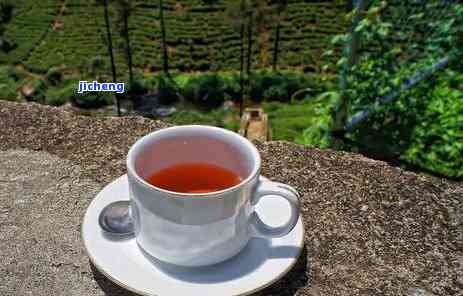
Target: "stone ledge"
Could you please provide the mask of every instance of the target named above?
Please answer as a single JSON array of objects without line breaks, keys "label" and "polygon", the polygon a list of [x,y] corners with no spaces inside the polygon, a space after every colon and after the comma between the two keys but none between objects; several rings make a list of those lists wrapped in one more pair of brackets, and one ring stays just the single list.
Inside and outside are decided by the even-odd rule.
[{"label": "stone ledge", "polygon": [[[306,251],[295,269],[287,276],[260,294],[265,295],[420,295],[461,295],[463,291],[463,184],[436,178],[417,175],[353,153],[313,149],[285,142],[256,143],[263,159],[263,174],[275,180],[290,184],[302,193],[302,213],[306,229]],[[49,153],[78,169],[87,185],[92,179],[95,185],[102,186],[125,172],[125,156],[129,147],[137,138],[151,131],[168,126],[164,123],[136,117],[112,118],[94,118],[78,116],[60,109],[32,104],[20,104],[0,101],[0,149],[14,154],[16,149],[28,149],[33,156],[40,150],[45,160]],[[11,289],[0,284],[0,294],[25,294],[34,290],[34,295],[67,294],[52,276],[39,278],[42,270],[47,275],[44,258],[32,257],[26,266],[12,263],[7,266],[1,265],[0,282],[6,283],[4,268],[16,275],[7,282],[12,281],[24,290]],[[101,290],[95,288],[93,276],[106,292],[125,294],[97,275],[84,274],[90,281],[75,282],[70,269],[63,268],[63,276],[73,281],[74,288],[89,295],[101,295]],[[25,220],[4,220],[3,207],[0,215],[2,232],[13,226],[24,232],[30,231]],[[0,248],[10,251],[19,246],[18,250],[32,243],[22,237],[12,236],[7,244],[3,239]],[[11,205],[5,212],[22,210],[7,200],[19,198],[16,190],[0,195],[2,205]],[[63,205],[80,202],[83,210],[91,199],[79,200],[75,194],[63,194]],[[0,158],[0,176],[15,177],[11,173],[12,167],[6,165],[8,157]],[[42,290],[33,289],[24,281],[37,281],[43,286]],[[46,257],[55,253],[51,239],[45,249]],[[41,187],[31,183],[30,194],[40,194]],[[49,226],[62,231],[63,225],[50,220]],[[18,161],[17,166],[32,169],[24,156],[24,162]],[[68,185],[72,188],[80,188],[80,177]],[[46,174],[53,167],[36,166]],[[90,196],[98,189],[86,187]],[[83,252],[78,242],[75,252]],[[74,219],[79,221],[80,212],[76,212]],[[76,225],[73,235],[77,238],[78,229]],[[14,178],[16,186],[24,186]]]}]

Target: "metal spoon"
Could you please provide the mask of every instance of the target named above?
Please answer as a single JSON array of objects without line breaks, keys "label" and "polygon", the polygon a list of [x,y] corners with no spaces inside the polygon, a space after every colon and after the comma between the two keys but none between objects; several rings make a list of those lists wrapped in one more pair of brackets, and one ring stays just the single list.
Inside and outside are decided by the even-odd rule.
[{"label": "metal spoon", "polygon": [[130,212],[130,201],[118,201],[110,204],[105,207],[101,212],[99,216],[99,224],[102,229],[107,232],[112,234],[119,235],[128,235],[134,233],[134,227],[132,218]]}]

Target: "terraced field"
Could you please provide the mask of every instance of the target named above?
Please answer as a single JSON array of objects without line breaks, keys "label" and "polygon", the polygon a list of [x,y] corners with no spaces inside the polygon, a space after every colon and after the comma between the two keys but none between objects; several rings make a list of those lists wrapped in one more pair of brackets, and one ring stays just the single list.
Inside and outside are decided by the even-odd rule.
[{"label": "terraced field", "polygon": [[[107,59],[103,12],[103,8],[94,1],[70,0],[18,0],[15,17],[7,26],[5,35],[17,43],[18,47],[7,54],[0,55],[0,62],[16,63],[20,62],[30,68],[45,71],[53,66],[64,65],[73,68],[82,67],[97,56]],[[239,57],[240,49],[239,30],[235,19],[229,17],[229,8],[234,0],[219,0],[213,5],[207,5],[201,0],[165,0],[165,18],[170,68],[182,71],[235,70],[239,68]],[[328,47],[329,37],[347,29],[343,17],[345,13],[344,1],[326,1],[290,0],[282,22],[279,64],[280,68],[298,68],[311,72],[318,72],[320,65],[320,54]],[[161,69],[160,42],[160,29],[158,1],[152,0],[137,0],[132,2],[133,9],[129,21],[134,66],[147,72],[155,72]],[[269,20],[259,29],[253,30],[253,68],[263,68],[270,66],[273,48],[275,21]],[[110,9],[115,48],[115,54],[119,72],[125,72],[125,60],[122,39],[117,28],[117,12],[113,2]]]}]

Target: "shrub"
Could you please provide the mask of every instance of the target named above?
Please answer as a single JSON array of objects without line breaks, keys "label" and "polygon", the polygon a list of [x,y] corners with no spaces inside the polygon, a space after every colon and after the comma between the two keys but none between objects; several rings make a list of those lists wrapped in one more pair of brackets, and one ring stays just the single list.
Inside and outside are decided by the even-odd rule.
[{"label": "shrub", "polygon": [[[280,140],[295,141],[302,144],[324,148],[330,145],[329,138],[325,138],[325,131],[322,129],[323,125],[320,121],[320,117],[330,120],[329,108],[332,103],[332,98],[326,94],[317,98],[307,98],[303,100],[289,104],[278,102],[264,102],[262,106],[268,114],[272,130],[272,138],[275,140]],[[314,136],[318,134],[322,136]]]},{"label": "shrub", "polygon": [[56,86],[60,83],[61,83],[63,76],[62,72],[62,68],[58,67],[53,67],[48,70],[45,78],[49,85]]},{"label": "shrub", "polygon": [[267,101],[268,100],[272,101],[275,100],[282,100],[282,98],[286,98],[288,94],[287,93],[286,89],[281,85],[274,85],[264,91],[263,93],[263,97],[265,97]]},{"label": "shrub", "polygon": [[226,74],[222,76],[222,78],[224,85],[224,92],[227,97],[232,100],[237,101],[239,100],[240,96],[240,81],[239,76],[240,75],[236,74],[226,75]]},{"label": "shrub", "polygon": [[46,84],[42,79],[36,79],[32,81],[32,87],[34,88],[34,92],[32,100],[35,101],[43,103],[45,98]]},{"label": "shrub", "polygon": [[[312,88],[316,81],[310,81],[309,77],[302,74],[296,73],[268,72],[259,72],[251,75],[249,83],[249,95],[252,101],[259,101],[266,100],[273,101],[288,102],[296,91],[307,88]],[[317,87],[318,89],[323,87]]]},{"label": "shrub", "polygon": [[178,101],[177,88],[175,84],[172,80],[167,77],[163,75],[159,75],[157,78],[157,83],[158,93],[159,103],[165,105],[173,104],[174,103]]},{"label": "shrub", "polygon": [[169,122],[178,125],[195,124],[221,126],[221,122],[220,118],[214,117],[212,113],[209,114],[201,112],[195,111],[180,111],[175,113],[166,120]]},{"label": "shrub", "polygon": [[183,90],[185,99],[195,103],[196,104],[201,107],[209,109],[218,107],[223,104],[224,100],[224,84],[222,79],[218,75],[212,74],[208,74],[199,76],[193,78],[188,81]]},{"label": "shrub", "polygon": [[132,83],[126,91],[126,93],[130,93],[131,95],[135,95],[144,94],[147,92],[147,88],[144,80],[140,79],[134,79],[132,82]]},{"label": "shrub", "polygon": [[239,127],[239,120],[237,115],[234,110],[226,111],[222,109],[215,110],[206,112],[185,110],[177,112],[170,116],[166,119],[168,122],[176,125],[195,124],[209,125],[216,126],[224,128],[231,130],[237,131]]},{"label": "shrub", "polygon": [[17,94],[16,89],[17,85],[14,72],[12,67],[4,66],[5,67],[0,67],[0,99],[15,100],[17,99]]},{"label": "shrub", "polygon": [[323,148],[321,149],[332,147],[333,141],[331,133],[332,125],[332,111],[339,99],[339,93],[334,91],[321,93],[317,98],[314,99],[308,102],[312,107],[313,113],[311,116],[313,119],[310,125],[303,130],[302,134],[295,138],[296,142],[302,144],[314,147]]},{"label": "shrub", "polygon": [[71,102],[76,106],[85,109],[89,109],[98,108],[112,103],[114,95],[111,93],[89,92],[88,92],[80,94],[76,93],[71,97]]},{"label": "shrub", "polygon": [[67,85],[59,87],[56,87],[48,88],[46,92],[46,96],[44,102],[49,105],[59,106],[62,105],[71,100],[72,97],[76,95],[76,85],[71,84],[73,83],[68,83]]},{"label": "shrub", "polygon": [[402,157],[407,161],[431,171],[443,175],[455,178],[463,178],[463,159],[462,155],[463,149],[463,91],[449,87],[456,80],[462,81],[463,77],[461,73],[457,78],[449,81],[441,81],[437,87],[432,91],[430,101],[422,117],[413,132],[410,145]]},{"label": "shrub", "polygon": [[[355,141],[357,147],[369,154],[384,159],[399,159],[413,165],[432,172],[450,177],[459,178],[463,177],[463,173],[461,169],[463,162],[461,155],[463,143],[462,129],[463,131],[462,100],[463,96],[460,84],[463,75],[450,71],[446,71],[433,78],[426,81],[405,92],[391,102],[377,105],[372,115],[347,135]],[[351,114],[364,108],[369,100],[374,101],[374,97],[369,98],[365,95],[352,101]],[[356,85],[356,89],[351,94],[362,92],[367,93],[367,84],[362,82]],[[368,87],[375,87],[375,84]]]}]

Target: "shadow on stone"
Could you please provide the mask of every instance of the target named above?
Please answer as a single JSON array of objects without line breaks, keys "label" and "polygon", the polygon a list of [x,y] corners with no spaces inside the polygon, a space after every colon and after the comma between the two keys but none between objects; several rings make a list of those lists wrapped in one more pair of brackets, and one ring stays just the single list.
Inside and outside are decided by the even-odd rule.
[{"label": "shadow on stone", "polygon": [[97,283],[104,292],[106,295],[117,296],[137,296],[138,294],[129,291],[119,286],[111,281],[96,268],[93,263],[89,260],[89,262],[93,275],[94,278]]},{"label": "shadow on stone", "polygon": [[251,295],[257,296],[270,295],[295,295],[298,290],[303,287],[308,286],[309,279],[307,269],[309,268],[307,258],[307,248],[305,244],[298,259],[298,260],[292,269],[284,276],[276,282],[264,289]]},{"label": "shadow on stone", "polygon": [[[307,271],[307,251],[305,245],[295,266],[282,278],[263,290],[252,295],[294,295],[299,288],[306,286],[308,281]],[[114,283],[107,278],[95,267],[91,261],[89,261],[94,278],[106,295],[113,295],[134,296],[139,295],[123,288]]]}]

